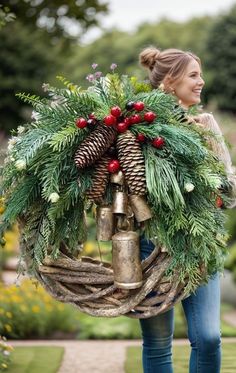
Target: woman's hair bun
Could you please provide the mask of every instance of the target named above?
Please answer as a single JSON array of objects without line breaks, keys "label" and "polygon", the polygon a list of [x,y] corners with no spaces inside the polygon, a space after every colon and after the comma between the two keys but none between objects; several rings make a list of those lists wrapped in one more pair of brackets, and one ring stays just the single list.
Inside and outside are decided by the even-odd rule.
[{"label": "woman's hair bun", "polygon": [[146,68],[152,70],[156,61],[157,61],[160,55],[161,51],[154,47],[150,47],[146,48],[140,53],[139,58],[140,64]]}]

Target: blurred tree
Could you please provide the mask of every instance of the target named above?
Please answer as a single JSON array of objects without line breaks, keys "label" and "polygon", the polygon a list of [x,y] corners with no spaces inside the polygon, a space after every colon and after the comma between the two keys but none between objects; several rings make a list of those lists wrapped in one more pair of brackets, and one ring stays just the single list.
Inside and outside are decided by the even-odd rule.
[{"label": "blurred tree", "polygon": [[0,32],[0,58],[1,62],[0,69],[0,128],[7,133],[18,125],[24,120],[25,121],[29,111],[26,110],[27,106],[22,104],[20,100],[15,97],[15,93],[24,91],[34,94],[43,94],[41,87],[43,82],[48,81],[49,77],[58,73],[58,53],[56,47],[47,48],[39,30],[32,32],[31,28],[21,24],[18,20],[5,26]]},{"label": "blurred tree", "polygon": [[29,24],[45,30],[51,35],[51,39],[54,43],[62,37],[69,39],[76,39],[89,28],[92,26],[99,25],[99,16],[108,12],[108,3],[103,3],[99,0],[66,0],[68,1],[60,0],[1,0],[1,3],[5,6],[9,6],[12,12],[14,12],[19,20],[29,25]]},{"label": "blurred tree", "polygon": [[15,14],[11,12],[9,8],[7,7],[3,7],[1,3],[0,5],[0,29],[4,26],[9,22],[13,21],[15,18]]},{"label": "blurred tree", "polygon": [[236,114],[236,105],[235,101],[236,97],[236,5],[234,5],[227,14],[217,17],[210,30],[208,36],[205,47],[206,49],[206,60],[208,71],[210,69],[208,85],[208,92],[211,98],[216,99],[219,109],[231,111]]},{"label": "blurred tree", "polygon": [[15,13],[17,21],[0,29],[0,56],[1,60],[0,71],[0,77],[1,81],[0,90],[0,120],[1,130],[7,133],[21,122],[26,120],[29,113],[26,106],[15,97],[15,93],[24,91],[42,95],[41,87],[43,82],[48,81],[60,72],[60,68],[70,57],[72,47],[80,34],[90,27],[99,23],[99,15],[108,11],[107,4],[103,3],[101,5],[100,0],[83,0],[71,1],[56,0],[52,1],[46,0],[10,0],[8,1],[0,0],[2,5],[0,9],[0,26],[6,23],[9,19],[11,14]]},{"label": "blurred tree", "polygon": [[[72,55],[68,60],[62,71],[64,75],[73,81],[79,82],[83,85],[85,81],[85,77],[90,71],[90,65],[94,62],[99,64],[98,69],[106,73],[109,69],[110,64],[115,61],[118,65],[118,71],[143,78],[147,75],[146,71],[140,68],[138,64],[138,54],[145,46],[153,45],[163,49],[173,47],[180,48],[186,50],[191,50],[204,59],[204,45],[210,26],[214,19],[210,17],[202,17],[200,18],[195,18],[184,23],[173,22],[167,19],[163,19],[159,22],[154,24],[149,24],[145,23],[139,26],[135,33],[130,33],[124,32],[114,29],[105,33],[99,38],[93,42],[87,45],[77,47],[72,50]],[[197,39],[194,35],[198,35]]]}]

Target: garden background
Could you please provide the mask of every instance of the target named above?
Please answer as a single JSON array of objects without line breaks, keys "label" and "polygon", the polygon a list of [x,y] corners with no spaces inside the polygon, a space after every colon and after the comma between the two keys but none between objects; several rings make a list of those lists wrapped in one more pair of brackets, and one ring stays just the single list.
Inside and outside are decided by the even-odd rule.
[{"label": "garden background", "polygon": [[[202,60],[203,76],[206,83],[202,99],[203,109],[214,113],[222,128],[229,146],[233,161],[236,166],[236,4],[221,14],[191,18],[186,21],[179,22],[164,18],[152,23],[144,22],[131,32],[122,31],[118,29],[104,30],[95,41],[85,43],[82,38],[95,24],[102,28],[102,20],[109,15],[109,4],[97,0],[81,1],[44,1],[0,1],[0,127],[1,163],[5,162],[4,157],[10,135],[21,125],[31,119],[31,109],[14,95],[21,92],[44,96],[44,84],[61,85],[55,77],[59,75],[86,89],[87,83],[86,77],[91,71],[91,64],[98,63],[98,69],[105,74],[112,63],[116,63],[118,72],[136,76],[141,79],[147,79],[146,73],[138,66],[138,54],[145,46],[154,45],[163,49],[171,47],[194,51]],[[22,277],[16,280],[16,260],[19,248],[19,231],[16,225],[5,234],[6,244],[0,246],[0,335],[13,339],[140,339],[140,333],[137,321],[122,317],[114,319],[106,319],[94,318],[80,313],[71,306],[56,302],[39,286]],[[227,212],[228,216],[229,242],[230,253],[226,265],[226,276],[222,280],[222,329],[223,337],[236,337],[236,327],[227,316],[236,312],[236,268],[236,209]],[[12,356],[13,364],[31,354],[46,357],[45,351],[16,351],[10,353],[11,348],[6,341],[0,340],[0,370],[8,369],[9,357]],[[186,323],[181,307],[176,306],[175,338],[186,338]],[[95,241],[95,227],[92,218],[89,222],[91,234],[84,248],[85,254],[96,258],[99,254]],[[59,366],[63,354],[62,350],[52,351],[50,357]],[[4,210],[4,196],[0,196],[0,215]],[[105,257],[109,248],[103,245],[101,254]],[[135,371],[127,362],[126,370]]]}]

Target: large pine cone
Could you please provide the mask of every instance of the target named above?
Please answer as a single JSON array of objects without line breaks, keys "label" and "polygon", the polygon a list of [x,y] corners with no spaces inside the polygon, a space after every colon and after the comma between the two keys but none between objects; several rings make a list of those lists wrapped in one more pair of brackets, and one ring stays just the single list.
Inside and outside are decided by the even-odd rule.
[{"label": "large pine cone", "polygon": [[95,171],[93,175],[91,188],[86,193],[88,198],[97,204],[101,203],[103,197],[105,193],[109,178],[109,172],[107,167],[109,162],[112,158],[107,155],[103,155],[101,159],[95,164]]},{"label": "large pine cone", "polygon": [[146,192],[145,164],[144,159],[140,145],[137,141],[135,136],[129,131],[127,131],[118,136],[116,145],[118,153],[118,158],[125,176],[125,179],[128,185],[130,193],[138,195],[144,195]]},{"label": "large pine cone", "polygon": [[78,168],[82,168],[88,166],[92,164],[102,156],[111,145],[114,141],[117,133],[113,127],[108,127],[103,125],[99,125],[80,145],[74,156],[75,163]]}]

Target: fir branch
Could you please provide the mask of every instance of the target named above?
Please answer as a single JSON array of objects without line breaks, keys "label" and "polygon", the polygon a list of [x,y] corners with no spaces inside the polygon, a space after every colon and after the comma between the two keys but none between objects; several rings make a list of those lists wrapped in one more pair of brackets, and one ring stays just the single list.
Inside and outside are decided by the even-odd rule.
[{"label": "fir branch", "polygon": [[76,85],[68,80],[63,76],[58,75],[58,76],[55,77],[59,80],[59,81],[63,83],[64,87],[65,85],[66,87],[69,91],[76,92],[78,93],[79,92],[81,88],[77,85]]},{"label": "fir branch", "polygon": [[[49,144],[52,148],[54,152],[59,152],[63,150],[67,147],[72,143],[73,143],[75,137],[79,135],[79,132],[83,132],[78,130],[74,123],[70,123],[68,126],[59,131],[55,133],[54,133],[49,142]],[[84,139],[84,133],[83,135],[82,139],[83,137]]]},{"label": "fir branch", "polygon": [[16,97],[18,97],[24,102],[29,104],[37,110],[38,109],[47,105],[48,101],[48,100],[39,96],[30,94],[30,93],[27,94],[23,92],[24,93],[18,93],[17,92]]},{"label": "fir branch", "polygon": [[25,136],[21,138],[17,145],[16,143],[15,149],[18,159],[22,159],[25,160],[26,164],[29,165],[31,161],[39,151],[41,149],[47,144],[49,140],[52,136],[52,131],[48,128],[34,128],[25,134]]},{"label": "fir branch", "polygon": [[65,190],[60,193],[60,197],[57,203],[52,204],[51,206],[48,210],[48,216],[52,219],[56,219],[62,217],[66,211],[67,211],[71,208],[74,208],[80,197],[80,191],[78,186],[78,182],[76,180],[71,182]]},{"label": "fir branch", "polygon": [[6,201],[6,208],[2,216],[3,220],[10,223],[14,223],[19,216],[25,211],[27,211],[28,207],[32,204],[32,202],[38,198],[39,194],[39,187],[37,177],[33,175],[27,175],[27,177],[22,177],[14,188],[11,192],[10,198]]},{"label": "fir branch", "polygon": [[160,158],[152,146],[147,145],[144,149],[144,153],[146,169],[146,180],[149,197],[152,201],[153,204],[159,204],[163,203],[167,206],[172,210],[183,207],[185,203],[175,175],[175,170],[173,169],[173,165],[170,164],[167,159]]}]

